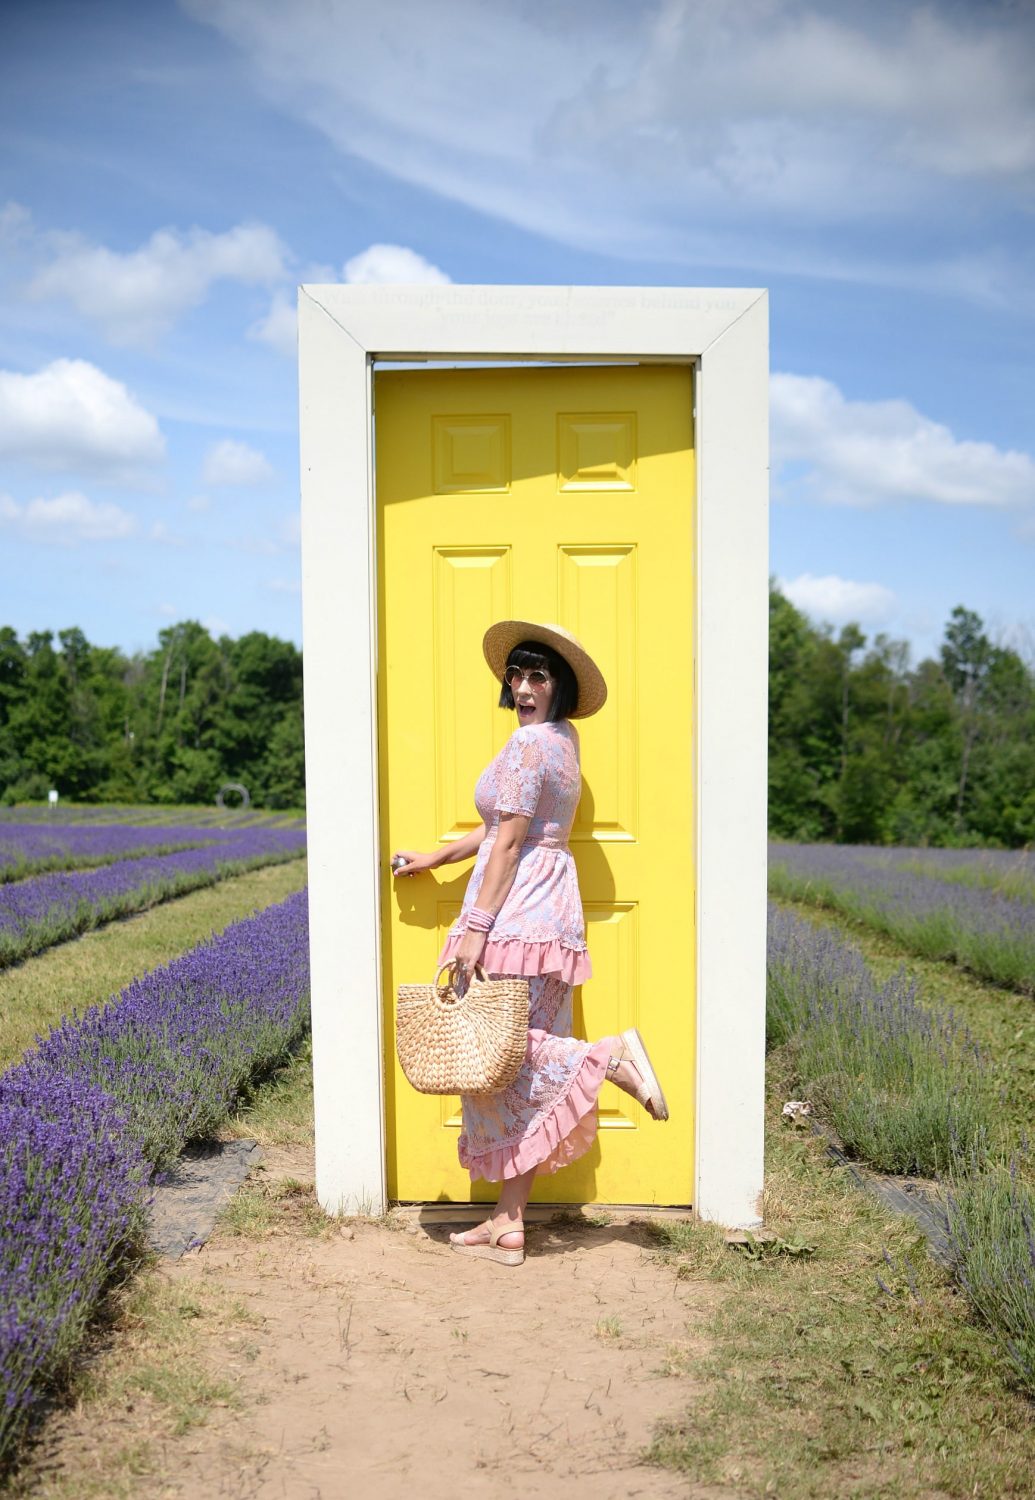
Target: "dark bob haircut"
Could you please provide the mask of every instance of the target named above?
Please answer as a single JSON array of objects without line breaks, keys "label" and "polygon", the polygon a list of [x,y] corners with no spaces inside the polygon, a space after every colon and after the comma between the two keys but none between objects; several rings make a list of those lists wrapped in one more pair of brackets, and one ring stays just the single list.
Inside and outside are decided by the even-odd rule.
[{"label": "dark bob haircut", "polygon": [[[578,685],[574,672],[566,659],[545,643],[524,640],[509,652],[505,670],[515,666],[525,670],[540,669],[547,671],[555,681],[555,690],[547,718],[547,722],[555,722],[568,717],[578,709]],[[503,709],[514,710],[516,706],[512,691],[504,679],[498,704]]]}]

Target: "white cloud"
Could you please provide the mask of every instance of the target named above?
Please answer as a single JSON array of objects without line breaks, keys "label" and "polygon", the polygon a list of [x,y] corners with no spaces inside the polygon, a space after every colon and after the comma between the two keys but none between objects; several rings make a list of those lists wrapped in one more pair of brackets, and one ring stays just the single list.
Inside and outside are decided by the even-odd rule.
[{"label": "white cloud", "polygon": [[282,290],[274,295],[268,312],[248,329],[249,337],[266,344],[277,352],[294,359],[297,354],[297,313],[295,299]]},{"label": "white cloud", "polygon": [[214,637],[230,634],[231,626],[225,619],[216,615],[210,615],[205,618],[201,622],[206,630]]},{"label": "white cloud", "polygon": [[187,509],[194,513],[203,513],[208,511],[211,507],[211,498],[204,494],[196,494],[188,499],[187,504]]},{"label": "white cloud", "polygon": [[273,230],[260,223],[245,223],[218,234],[197,227],[184,233],[171,228],[160,229],[136,250],[124,253],[94,244],[75,234],[51,234],[41,238],[52,250],[51,260],[36,272],[28,288],[31,298],[68,301],[83,315],[97,321],[114,343],[150,344],[185,312],[203,302],[213,282],[226,279],[252,285],[273,285],[286,274],[286,250]]},{"label": "white cloud", "polygon": [[874,625],[886,624],[895,614],[897,606],[896,597],[892,590],[878,583],[847,580],[836,575],[815,576],[806,572],[791,580],[777,580],[781,592],[801,610],[818,620],[841,624],[852,622]]},{"label": "white cloud", "polygon": [[775,373],[770,380],[774,470],[777,494],[800,494],[829,504],[866,506],[895,501],[925,501],[951,505],[1006,506],[1035,503],[1035,463],[1026,452],[1000,449],[988,442],[957,439],[947,426],[928,419],[905,400],[858,401],[846,399],[836,385],[824,378]]},{"label": "white cloud", "polygon": [[[427,283],[449,284],[450,276],[410,247],[392,244],[376,243],[346,261],[341,272],[340,280],[347,284]],[[268,311],[248,329],[248,336],[293,359],[297,354],[297,310],[294,296],[282,289],[275,291]],[[307,268],[302,279],[307,282],[336,282],[339,278],[332,268],[324,266]]]},{"label": "white cloud", "polygon": [[153,542],[162,546],[183,547],[188,545],[188,538],[171,530],[168,524],[163,520],[157,519],[152,522],[148,532],[148,538]]},{"label": "white cloud", "polygon": [[95,472],[126,473],[163,458],[165,443],[154,416],[144,409],[123,384],[85,360],[59,359],[32,375],[0,370],[0,456],[28,460],[46,468],[66,470],[78,467]]},{"label": "white cloud", "polygon": [[410,284],[417,283],[448,284],[452,278],[411,248],[393,244],[375,243],[346,262],[343,268],[343,280],[348,284],[396,283]]},{"label": "white cloud", "polygon": [[294,595],[301,594],[301,581],[298,577],[290,578],[276,577],[268,580],[266,586],[270,591]]},{"label": "white cloud", "polygon": [[[655,254],[698,265],[794,269],[920,284],[922,266],[934,261],[940,288],[974,249],[973,226],[991,206],[1015,214],[1035,182],[1035,33],[1024,6],[964,6],[941,0],[922,5],[847,7],[837,0],[655,0],[638,6],[567,0],[562,4],[486,6],[479,0],[388,0],[367,8],[340,0],[180,0],[195,17],[215,27],[245,54],[258,87],[289,113],[322,131],[340,151],[416,185],[543,235],[598,252],[640,256]],[[888,228],[898,219],[916,225],[921,211],[930,232],[897,257]],[[872,250],[845,258],[845,243],[820,236],[862,224]],[[959,276],[956,289],[965,296],[986,296],[985,280]],[[1008,282],[1030,275],[1020,256],[1005,268]],[[960,186],[967,188],[967,212],[960,213]]]},{"label": "white cloud", "polygon": [[225,439],[213,445],[206,454],[202,473],[203,483],[214,486],[253,486],[265,483],[273,477],[273,469],[265,455],[243,442],[230,439]]},{"label": "white cloud", "polygon": [[0,247],[15,247],[32,236],[32,216],[28,209],[13,200],[10,200],[0,208]]},{"label": "white cloud", "polygon": [[136,518],[112,502],[93,502],[79,491],[68,491],[49,499],[35,498],[21,506],[8,496],[0,494],[0,523],[12,527],[27,539],[55,545],[73,545],[82,541],[103,541],[122,540],[133,535],[137,529]]}]

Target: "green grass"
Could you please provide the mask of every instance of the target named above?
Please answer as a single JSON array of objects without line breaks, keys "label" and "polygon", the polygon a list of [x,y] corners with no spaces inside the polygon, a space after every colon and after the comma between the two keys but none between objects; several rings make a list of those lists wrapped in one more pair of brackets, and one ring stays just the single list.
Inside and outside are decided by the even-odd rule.
[{"label": "green grass", "polygon": [[812,1255],[742,1255],[728,1248],[716,1226],[657,1223],[652,1229],[660,1248],[684,1280],[719,1282],[714,1313],[691,1331],[711,1341],[710,1355],[667,1350],[658,1374],[692,1374],[697,1394],[682,1419],[662,1427],[649,1454],[655,1462],[691,1475],[696,1483],[731,1486],[742,1496],[786,1495],[801,1499],[914,1500],[937,1495],[991,1497],[1028,1495],[1035,1453],[1031,1405],[1013,1388],[1009,1368],[934,1262],[910,1221],[895,1218],[857,1190],[843,1170],[831,1166],[819,1139],[783,1123],[779,1112],[789,1080],[780,1052],[770,1056],[765,1223],[783,1243],[813,1246]]},{"label": "green grass", "polygon": [[220,1214],[218,1224],[221,1231],[235,1238],[265,1239],[280,1234],[302,1235],[307,1238],[327,1238],[339,1233],[339,1224],[324,1213],[316,1198],[313,1185],[289,1177],[268,1179],[260,1175],[251,1178],[234,1194]]},{"label": "green grass", "polygon": [[623,1331],[620,1319],[616,1316],[611,1316],[606,1318],[598,1320],[594,1328],[594,1335],[600,1340],[606,1342],[615,1341],[621,1338]]},{"label": "green grass", "polygon": [[306,884],[307,866],[303,858],[236,876],[89,933],[0,973],[0,1067],[17,1059],[36,1037],[60,1021],[72,1010],[105,1001],[138,976],[182,954],[234,921],[283,899]]},{"label": "green grass", "polygon": [[312,1147],[314,1140],[312,1063],[312,1039],[309,1035],[286,1065],[264,1079],[252,1094],[242,1099],[222,1133],[232,1138],[254,1139],[263,1147]]},{"label": "green grass", "polygon": [[44,1445],[11,1480],[6,1493],[35,1500],[135,1500],[144,1490],[144,1481],[162,1478],[169,1442],[206,1423],[217,1408],[239,1406],[241,1375],[214,1374],[207,1353],[213,1338],[234,1364],[246,1367],[254,1355],[254,1322],[243,1305],[211,1280],[171,1281],[160,1267],[152,1267],[113,1294],[107,1326],[97,1332],[94,1359],[80,1371],[73,1394],[75,1406],[66,1422],[76,1431],[77,1462],[53,1464]]}]

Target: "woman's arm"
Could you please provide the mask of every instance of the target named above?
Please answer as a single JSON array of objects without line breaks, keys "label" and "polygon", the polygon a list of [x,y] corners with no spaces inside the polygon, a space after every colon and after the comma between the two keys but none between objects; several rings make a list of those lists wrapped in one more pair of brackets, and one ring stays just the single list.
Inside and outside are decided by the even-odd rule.
[{"label": "woman's arm", "polygon": [[501,813],[495,841],[488,860],[479,893],[477,906],[496,915],[503,905],[514,883],[522,845],[528,835],[531,818],[519,814]]},{"label": "woman's arm", "polygon": [[413,875],[448,864],[460,862],[476,855],[486,835],[485,824],[480,824],[468,834],[430,853],[424,854],[411,851],[399,851],[393,856],[393,860],[403,859],[404,863],[397,866],[393,864],[393,871],[396,876]]},{"label": "woman's arm", "polygon": [[[514,883],[516,877],[522,844],[527,837],[531,817],[501,812],[495,841],[487,863],[478,898],[478,908],[496,915],[502,907]],[[485,932],[469,929],[458,947],[456,956],[460,963],[470,968],[481,961],[487,937]]]}]

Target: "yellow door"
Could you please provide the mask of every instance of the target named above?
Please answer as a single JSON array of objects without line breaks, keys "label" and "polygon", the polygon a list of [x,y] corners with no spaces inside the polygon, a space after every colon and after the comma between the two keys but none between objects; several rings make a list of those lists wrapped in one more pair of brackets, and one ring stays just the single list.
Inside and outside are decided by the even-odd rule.
[{"label": "yellow door", "polygon": [[394,993],[399,983],[432,979],[440,945],[461,904],[470,862],[393,884],[386,862],[394,848],[429,850],[475,827],[474,782],[516,725],[496,704],[498,693],[480,652],[484,629],[502,617],[557,621],[577,635],[600,664],[610,688],[605,709],[579,724],[584,789],[571,840],[579,874],[594,976],[575,996],[575,1033],[593,1039],[639,1026],[668,1094],[671,1123],[655,1124],[626,1094],[604,1084],[597,1146],[572,1168],[537,1180],[534,1201],[689,1204],[693,1183],[694,1025],[692,815],[692,555],[694,482],[691,373],[686,368],[630,366],[386,372],[375,377],[380,632],[379,713],[389,1196],[405,1201],[494,1199],[492,1185],[473,1184],[457,1162],[459,1100],[417,1095],[404,1080],[394,1053]]}]

